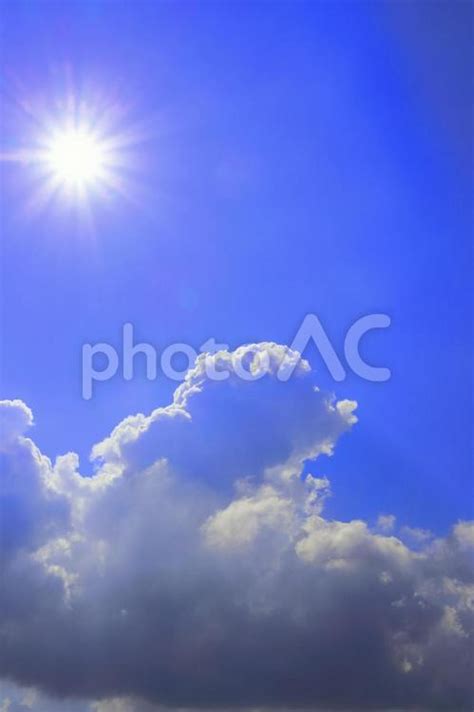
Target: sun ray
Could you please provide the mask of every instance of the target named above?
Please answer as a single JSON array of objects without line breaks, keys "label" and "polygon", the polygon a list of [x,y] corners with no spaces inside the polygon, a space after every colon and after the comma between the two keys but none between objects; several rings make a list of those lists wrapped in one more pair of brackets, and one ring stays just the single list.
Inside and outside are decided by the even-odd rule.
[{"label": "sun ray", "polygon": [[63,98],[53,102],[47,109],[42,102],[30,102],[27,112],[23,109],[28,125],[20,145],[7,147],[0,154],[0,162],[19,164],[26,169],[23,187],[25,191],[24,212],[31,217],[50,210],[74,208],[74,214],[82,221],[81,215],[88,216],[87,223],[91,223],[93,213],[101,202],[108,203],[118,197],[136,204],[137,186],[133,187],[132,174],[136,180],[137,158],[136,148],[147,140],[143,126],[130,121],[129,110],[116,100],[91,95],[88,102],[71,90],[64,93]]}]

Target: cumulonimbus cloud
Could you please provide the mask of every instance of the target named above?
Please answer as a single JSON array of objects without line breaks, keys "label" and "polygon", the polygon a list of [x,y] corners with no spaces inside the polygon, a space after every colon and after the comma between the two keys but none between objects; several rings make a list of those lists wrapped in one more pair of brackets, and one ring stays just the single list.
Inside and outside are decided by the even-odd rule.
[{"label": "cumulonimbus cloud", "polygon": [[[373,529],[365,521],[333,522],[323,516],[330,485],[325,478],[302,474],[306,463],[332,451],[339,437],[356,423],[354,402],[337,400],[317,388],[307,362],[301,360],[291,380],[282,382],[275,377],[283,358],[297,358],[286,347],[265,343],[240,348],[243,358],[265,353],[250,382],[233,375],[219,382],[208,378],[205,359],[213,358],[222,370],[231,354],[201,356],[169,406],[124,419],[92,452],[96,467],[94,477],[81,476],[77,456],[71,452],[52,463],[26,435],[33,414],[22,401],[2,401],[0,407],[2,429],[1,520],[2,570],[0,640],[0,675],[17,685],[34,688],[58,699],[89,700],[90,710],[217,709],[470,709],[474,592],[472,567],[473,523],[457,522],[448,538],[423,537],[412,548],[395,535],[395,519]],[[23,702],[12,702],[9,711],[25,709]],[[33,700],[29,709],[44,709]]]}]

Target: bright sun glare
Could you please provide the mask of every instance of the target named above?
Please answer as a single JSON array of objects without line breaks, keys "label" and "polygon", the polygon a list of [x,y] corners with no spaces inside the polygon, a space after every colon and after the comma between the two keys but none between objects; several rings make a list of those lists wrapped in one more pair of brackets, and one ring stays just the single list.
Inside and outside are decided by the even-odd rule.
[{"label": "bright sun glare", "polygon": [[48,148],[46,158],[46,163],[53,176],[58,182],[77,187],[84,187],[102,178],[106,169],[106,152],[103,143],[92,133],[84,129],[72,129],[54,135]]},{"label": "bright sun glare", "polygon": [[143,127],[124,122],[125,113],[119,103],[109,102],[87,104],[71,91],[65,100],[52,105],[49,113],[40,108],[30,112],[34,122],[30,136],[25,133],[27,142],[14,150],[0,153],[0,161],[13,161],[28,167],[27,178],[30,192],[25,205],[26,212],[37,214],[57,202],[79,207],[86,221],[92,220],[92,212],[100,201],[110,204],[119,196],[128,200],[136,200],[141,188],[131,170],[136,166],[136,146],[144,140]]}]

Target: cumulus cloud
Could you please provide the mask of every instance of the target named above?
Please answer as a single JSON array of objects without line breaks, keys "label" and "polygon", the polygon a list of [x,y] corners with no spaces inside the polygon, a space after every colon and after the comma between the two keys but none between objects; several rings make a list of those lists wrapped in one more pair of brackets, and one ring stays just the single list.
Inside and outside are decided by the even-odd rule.
[{"label": "cumulus cloud", "polygon": [[24,434],[33,423],[33,415],[31,409],[20,400],[0,400],[0,431],[3,442],[6,442]]},{"label": "cumulus cloud", "polygon": [[[286,347],[266,342],[199,358],[168,406],[124,419],[106,439],[92,448],[95,476],[82,477],[77,456],[70,452],[52,464],[24,434],[33,419],[30,411],[21,401],[0,402],[0,416],[6,424],[2,446],[2,549],[0,670],[10,686],[0,703],[10,712],[26,708],[19,689],[34,687],[29,708],[42,712],[46,699],[57,699],[62,712],[143,712],[172,709],[320,710],[339,709],[471,709],[470,662],[473,628],[472,524],[460,521],[446,539],[422,538],[414,549],[393,534],[395,520],[385,517],[374,530],[364,521],[333,522],[323,516],[331,485],[323,476],[307,475],[307,463],[332,454],[337,440],[355,424],[355,402],[339,401],[317,389],[309,365]],[[236,358],[253,378],[241,379],[234,372],[219,382],[208,377],[211,368],[222,373]],[[297,366],[292,378],[282,383],[276,376],[283,361]]]},{"label": "cumulus cloud", "polygon": [[2,558],[8,557],[17,549],[32,552],[42,544],[65,528],[68,517],[68,501],[54,487],[51,475],[51,463],[24,434],[33,422],[31,410],[21,401],[0,401],[0,449],[1,481],[0,554]]},{"label": "cumulus cloud", "polygon": [[459,543],[467,548],[474,548],[474,522],[466,521],[459,521],[454,527],[454,535]]}]

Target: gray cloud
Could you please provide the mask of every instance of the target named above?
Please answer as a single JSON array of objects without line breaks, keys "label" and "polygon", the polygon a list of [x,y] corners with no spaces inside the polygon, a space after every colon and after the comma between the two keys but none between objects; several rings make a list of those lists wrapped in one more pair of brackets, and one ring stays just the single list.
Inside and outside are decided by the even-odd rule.
[{"label": "gray cloud", "polygon": [[[375,531],[362,521],[337,522],[324,519],[324,503],[330,488],[325,477],[302,477],[303,463],[331,453],[339,437],[355,424],[354,402],[335,400],[317,389],[308,365],[302,361],[294,377],[284,384],[274,377],[284,356],[295,358],[284,346],[262,344],[244,348],[250,360],[256,350],[269,355],[257,381],[245,382],[233,376],[222,383],[207,379],[202,357],[168,407],[124,419],[107,439],[92,449],[97,468],[95,477],[81,477],[77,457],[70,453],[52,464],[24,434],[32,416],[21,401],[0,403],[6,436],[2,451],[2,511],[15,504],[1,527],[6,555],[2,559],[0,672],[18,686],[34,687],[49,696],[67,699],[72,712],[145,712],[162,709],[224,710],[238,708],[268,710],[470,709],[474,593],[472,563],[472,522],[458,522],[447,539],[421,538],[413,549],[396,536],[395,520],[386,516]],[[24,711],[19,697],[8,712]],[[212,357],[222,365],[229,356],[223,352]],[[42,712],[41,695],[29,707]]]}]

